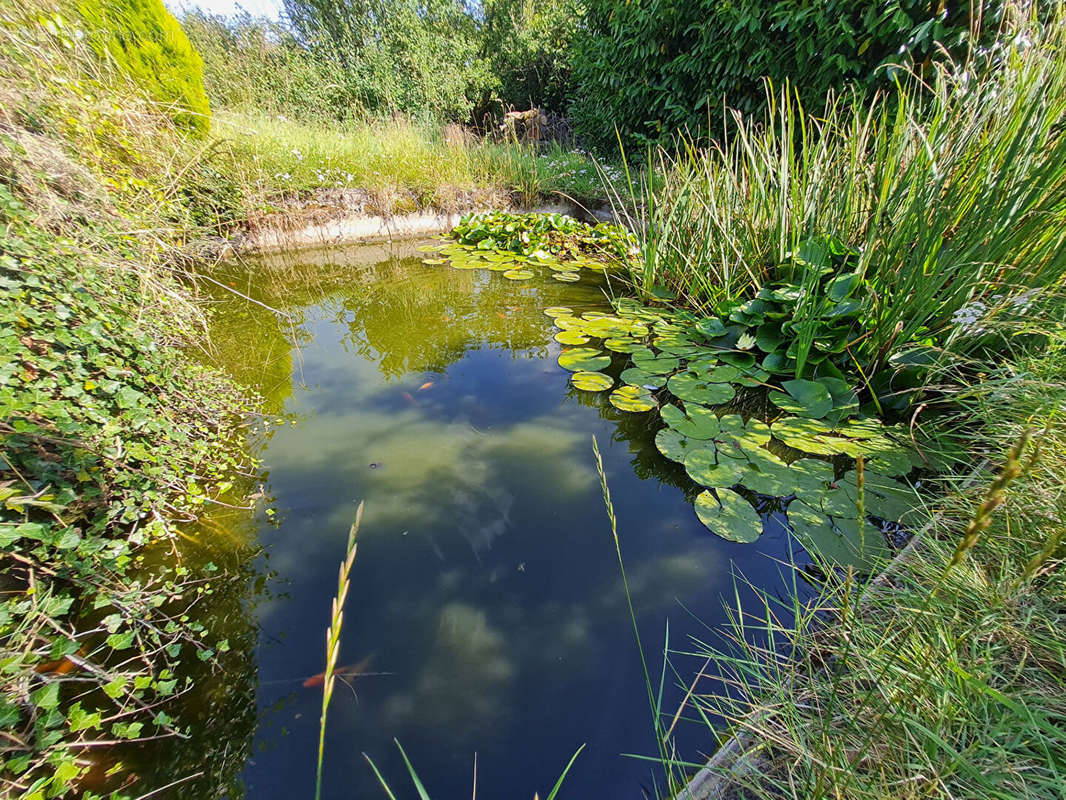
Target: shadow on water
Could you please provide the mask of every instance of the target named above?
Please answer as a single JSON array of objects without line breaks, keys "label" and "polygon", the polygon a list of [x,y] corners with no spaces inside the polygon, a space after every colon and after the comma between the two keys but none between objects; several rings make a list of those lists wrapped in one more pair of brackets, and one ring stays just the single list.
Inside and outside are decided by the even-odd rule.
[{"label": "shadow on water", "polygon": [[[566,286],[548,279],[514,283],[494,274],[422,265],[413,243],[294,253],[232,265],[218,280],[261,304],[219,291],[212,337],[220,364],[265,395],[270,412],[287,415],[262,444],[267,489],[278,514],[233,521],[257,529],[237,536],[264,549],[250,569],[275,575],[267,589],[230,606],[243,614],[233,672],[203,675],[195,712],[217,718],[176,751],[175,760],[228,747],[243,758],[255,714],[254,744],[243,769],[244,793],[255,800],[309,796],[313,786],[320,689],[302,684],[324,667],[324,637],[337,569],[357,499],[367,501],[342,635],[341,665],[367,661],[364,673],[338,685],[329,719],[324,785],[328,799],[383,797],[361,755],[367,752],[394,784],[406,776],[391,739],[399,738],[435,798],[468,794],[475,752],[482,791],[524,798],[545,793],[579,744],[589,743],[566,780],[563,797],[639,798],[652,784],[648,764],[619,754],[655,752],[647,701],[591,450],[591,435],[599,438],[618,514],[623,552],[646,647],[661,646],[667,618],[675,647],[725,621],[737,574],[766,590],[783,593],[792,580],[778,561],[788,557],[788,531],[773,517],[756,545],[733,544],[713,536],[696,519],[691,504],[694,486],[679,466],[664,459],[654,447],[655,416],[617,412],[605,397],[571,389],[544,307],[607,310],[603,285],[588,277]],[[715,748],[708,732],[692,725],[679,739],[693,760]],[[701,666],[677,658],[682,676]],[[672,713],[682,692],[678,688],[665,705]]]}]

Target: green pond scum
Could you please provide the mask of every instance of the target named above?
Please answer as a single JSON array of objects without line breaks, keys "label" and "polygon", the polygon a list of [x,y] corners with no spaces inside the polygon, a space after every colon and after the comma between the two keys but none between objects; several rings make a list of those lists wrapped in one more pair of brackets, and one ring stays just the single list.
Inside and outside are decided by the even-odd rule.
[{"label": "green pond scum", "polygon": [[[761,512],[774,507],[785,512],[792,531],[831,561],[869,567],[928,520],[927,507],[914,488],[922,475],[936,468],[903,424],[883,421],[884,406],[875,397],[860,405],[861,380],[848,380],[846,348],[862,306],[853,297],[864,288],[858,273],[827,269],[820,308],[802,327],[793,322],[795,308],[806,296],[802,285],[789,283],[765,287],[750,301],[725,303],[719,315],[703,316],[664,305],[649,307],[630,297],[615,296],[613,314],[555,306],[544,309],[558,330],[555,339],[566,347],[557,358],[575,388],[588,392],[609,392],[608,401],[621,412],[657,414],[661,427],[654,442],[663,456],[683,466],[689,477],[704,490],[695,499],[696,516],[715,534],[735,542],[755,542],[762,530]],[[504,277],[530,279],[538,269],[556,279],[583,269],[619,274],[632,254],[632,237],[622,227],[606,223],[591,226],[559,215],[480,213],[465,217],[443,245],[422,247],[441,256],[424,259],[424,264],[504,272]],[[862,459],[866,478],[861,487],[855,476],[857,459]],[[914,392],[897,393],[909,401]],[[894,412],[907,410],[897,401]],[[848,253],[837,254],[846,265]]]}]

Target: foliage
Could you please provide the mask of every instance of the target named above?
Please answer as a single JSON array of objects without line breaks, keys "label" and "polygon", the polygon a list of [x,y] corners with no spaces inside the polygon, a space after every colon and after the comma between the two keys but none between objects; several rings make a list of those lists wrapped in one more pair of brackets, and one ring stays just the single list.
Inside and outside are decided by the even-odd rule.
[{"label": "foliage", "polygon": [[194,10],[182,16],[182,25],[203,60],[205,86],[215,109],[237,110],[253,114],[281,114],[297,119],[311,121],[349,121],[364,112],[361,106],[353,101],[337,78],[342,71],[324,52],[306,47],[283,24],[243,14],[231,19]]},{"label": "foliage", "polygon": [[[994,478],[983,469],[979,483],[956,478],[957,491],[941,501],[942,512],[909,557],[892,572],[889,583],[868,585],[847,574],[828,572],[816,601],[762,597],[763,608],[748,616],[737,608],[726,648],[695,643],[683,652],[711,661],[733,689],[727,694],[696,684],[687,713],[744,730],[746,758],[757,758],[759,768],[732,773],[733,790],[754,798],[879,798],[898,795],[901,787],[926,797],[1053,798],[1061,793],[1066,715],[1064,692],[1066,597],[1063,538],[1066,528],[1063,485],[1066,433],[1060,416],[1066,393],[1062,308],[1040,323],[1053,334],[1048,350],[982,364],[987,379],[978,387],[958,386],[959,422],[966,425],[968,445],[986,453],[1013,445],[1006,464]],[[783,639],[794,644],[787,659],[765,643]],[[1033,425],[1038,449],[1016,452]],[[988,507],[1005,498],[1005,505],[993,513]],[[753,756],[750,742],[766,743]]]},{"label": "foliage", "polygon": [[166,9],[161,0],[73,0],[90,45],[101,59],[109,59],[130,76],[156,101],[171,109],[171,115],[177,124],[194,132],[205,133],[209,127],[210,109],[204,86],[202,62],[179,23]]},{"label": "foliage", "polygon": [[577,38],[574,59],[575,102],[572,111],[579,135],[603,151],[616,148],[615,127],[628,147],[658,141],[679,132],[720,131],[722,104],[759,117],[766,106],[761,80],[766,76],[779,85],[790,78],[800,90],[800,100],[818,111],[827,93],[852,83],[871,88],[891,86],[891,71],[881,68],[888,64],[924,65],[943,48],[958,57],[972,45],[971,28],[980,19],[986,31],[993,31],[1003,12],[1004,0],[984,0],[980,3],[897,0],[882,2],[779,0],[770,3],[759,0],[677,2],[673,0],[644,0],[622,3],[611,0],[587,0],[582,36]]},{"label": "foliage", "polygon": [[9,744],[2,779],[12,796],[65,796],[89,768],[70,744],[112,739],[135,740],[174,733],[177,722],[166,713],[167,703],[189,687],[177,678],[181,658],[211,659],[229,645],[181,615],[186,607],[212,591],[211,576],[195,576],[178,564],[143,574],[142,546],[173,534],[174,519],[191,518],[231,488],[234,472],[247,469],[235,423],[245,408],[226,381],[157,344],[167,333],[136,319],[145,287],[138,273],[108,267],[77,241],[59,238],[31,227],[24,206],[4,187],[0,187],[4,227],[0,242],[0,362],[0,397],[3,462],[0,466],[0,536],[7,594],[0,611],[3,730]]},{"label": "foliage", "polygon": [[551,0],[544,2],[529,0],[487,0],[483,5],[484,22],[480,32],[484,56],[496,81],[495,85],[484,87],[506,106],[522,109],[537,108],[565,112],[572,101],[571,79],[571,51],[579,29],[582,11],[578,0]]},{"label": "foliage", "polygon": [[566,215],[556,213],[540,214],[536,213],[518,214],[503,212],[480,212],[465,216],[451,232],[451,236],[463,245],[471,245],[480,250],[503,250],[544,260],[555,258],[564,259],[603,254],[618,257],[626,253],[632,246],[629,234],[621,227],[606,222],[591,226]]},{"label": "foliage", "polygon": [[300,40],[313,51],[320,52],[339,68],[332,74],[332,81],[340,84],[349,104],[357,105],[366,115],[383,116],[400,113],[425,121],[467,119],[484,86],[491,82],[487,65],[480,51],[476,21],[458,0],[285,0],[285,12]]},{"label": "foliage", "polygon": [[[918,468],[928,471],[940,465],[911,447],[918,438],[880,420],[877,399],[861,408],[858,391],[834,362],[841,361],[859,305],[851,297],[862,289],[858,275],[846,272],[830,278],[808,364],[818,368],[815,378],[785,379],[798,370],[792,316],[801,289],[793,284],[765,288],[755,300],[734,305],[728,318],[646,307],[628,297],[615,300],[615,315],[591,312],[578,316],[566,306],[544,309],[558,330],[555,340],[566,346],[557,358],[559,366],[573,373],[571,384],[583,393],[613,390],[606,400],[619,411],[640,414],[654,411],[665,425],[656,435],[656,448],[667,459],[683,466],[694,484],[707,489],[694,499],[697,517],[719,536],[737,542],[754,542],[764,531],[759,511],[785,514],[798,538],[840,563],[868,567],[888,552],[895,541],[882,535],[901,529],[915,531],[924,519],[917,494],[906,480]],[[616,225],[588,226],[560,215],[480,214],[468,217],[450,234],[457,242],[437,249],[444,258],[428,258],[425,263],[500,272],[515,280],[532,279],[539,269],[560,280],[580,280],[581,269],[604,271],[632,254],[630,234]],[[616,387],[617,362],[623,362],[622,385]],[[936,442],[922,442],[926,452],[935,453]],[[855,254],[841,253],[844,264]]]},{"label": "foliage", "polygon": [[991,317],[1023,317],[1066,272],[1066,233],[1061,210],[1066,199],[1066,63],[1061,56],[1065,22],[1060,18],[1042,31],[1021,29],[1013,44],[1003,46],[994,69],[978,81],[966,68],[939,67],[925,82],[906,81],[895,95],[865,106],[854,99],[832,101],[824,115],[808,114],[786,87],[761,125],[735,116],[729,142],[706,150],[684,140],[678,155],[658,152],[656,181],[634,186],[627,205],[643,208],[632,224],[639,233],[641,252],[633,267],[633,279],[646,295],[676,296],[680,304],[729,317],[746,301],[758,303],[790,282],[791,321],[780,328],[799,378],[832,360],[842,372],[848,361],[873,393],[890,392],[889,374],[900,367],[1000,346],[987,333]]}]

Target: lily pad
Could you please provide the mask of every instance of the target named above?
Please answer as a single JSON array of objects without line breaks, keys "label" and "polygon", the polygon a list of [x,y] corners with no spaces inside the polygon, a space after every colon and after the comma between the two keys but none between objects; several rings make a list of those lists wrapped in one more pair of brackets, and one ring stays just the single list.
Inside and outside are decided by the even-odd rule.
[{"label": "lily pad", "polygon": [[613,337],[603,340],[604,347],[615,352],[630,353],[642,348],[643,346],[637,339],[620,337]]},{"label": "lily pad", "polygon": [[664,428],[657,433],[655,439],[656,446],[660,453],[667,458],[683,465],[689,453],[698,448],[714,448],[708,442],[687,437],[670,428]]},{"label": "lily pad", "polygon": [[793,494],[795,489],[791,473],[788,466],[762,447],[746,453],[747,461],[747,467],[743,474],[740,483],[750,490],[761,494],[779,497],[787,496]]},{"label": "lily pad", "polygon": [[553,306],[544,309],[543,313],[548,316],[553,318],[564,316],[573,316],[574,312],[570,307]]},{"label": "lily pad", "polygon": [[583,345],[590,341],[589,337],[577,330],[564,330],[555,334],[554,338],[558,343],[569,345]]},{"label": "lily pad", "polygon": [[624,385],[610,393],[609,402],[620,410],[630,412],[643,412],[648,411],[656,407],[657,403],[648,390],[639,387],[628,385]]},{"label": "lily pad", "polygon": [[580,276],[578,273],[568,272],[553,272],[551,277],[555,280],[562,282],[572,283],[580,280]]},{"label": "lily pad", "polygon": [[702,492],[695,501],[695,510],[700,521],[713,532],[722,538],[739,543],[750,543],[756,541],[762,533],[762,520],[751,504],[738,494],[724,489],[718,492],[718,499],[709,491]]},{"label": "lily pad", "polygon": [[503,272],[503,277],[508,279],[517,281],[522,280],[527,280],[533,278],[535,273],[531,270],[524,268],[514,268]]},{"label": "lily pad", "polygon": [[795,500],[788,506],[787,517],[794,534],[806,550],[817,558],[842,566],[850,565],[862,569],[867,569],[878,559],[886,557],[888,553],[884,538],[876,527],[866,521],[860,534],[857,520],[842,526],[831,521],[825,514],[813,509],[799,500]]},{"label": "lily pad", "polygon": [[587,371],[575,372],[571,377],[571,381],[575,388],[584,391],[598,392],[612,388],[616,381],[611,377],[601,372]]},{"label": "lily pad", "polygon": [[666,376],[649,373],[636,367],[629,367],[621,373],[621,379],[624,383],[648,389],[659,389],[666,385],[667,380]]},{"label": "lily pad", "polygon": [[658,355],[648,348],[643,348],[632,353],[632,359],[635,366],[647,372],[658,374],[667,374],[675,371],[679,365],[679,358],[666,355]]},{"label": "lily pad", "polygon": [[776,392],[771,393],[770,401],[783,410],[800,416],[815,419],[821,418],[833,410],[833,399],[828,389],[823,384],[802,378],[783,382],[782,386],[787,394]]},{"label": "lily pad", "polygon": [[424,258],[421,263],[428,265],[440,265],[449,263],[447,259],[437,258]]},{"label": "lily pad", "polygon": [[587,371],[598,371],[610,365],[611,361],[610,356],[604,355],[600,349],[579,347],[564,351],[558,358],[559,365],[572,372]]},{"label": "lily pad", "polygon": [[694,404],[689,404],[684,411],[674,405],[664,405],[660,410],[660,415],[670,428],[687,437],[696,439],[707,440],[712,439],[719,433],[720,429],[718,418],[710,409]]},{"label": "lily pad", "polygon": [[444,249],[447,246],[442,244],[440,245],[419,245],[416,249],[420,252],[438,252]]},{"label": "lily pad", "polygon": [[671,376],[668,382],[668,387],[671,393],[684,401],[708,405],[719,405],[731,401],[735,396],[735,390],[727,383],[708,382],[699,372],[689,370]]},{"label": "lily pad", "polygon": [[754,418],[746,421],[738,414],[726,414],[718,419],[719,430],[713,438],[720,443],[720,450],[733,457],[744,457],[747,452],[760,448],[770,441],[770,430],[766,424]]},{"label": "lily pad", "polygon": [[684,465],[689,476],[697,483],[710,488],[726,488],[739,482],[742,478],[745,468],[745,464],[742,460],[730,458],[718,458],[715,448],[706,446],[691,451],[685,458]]}]

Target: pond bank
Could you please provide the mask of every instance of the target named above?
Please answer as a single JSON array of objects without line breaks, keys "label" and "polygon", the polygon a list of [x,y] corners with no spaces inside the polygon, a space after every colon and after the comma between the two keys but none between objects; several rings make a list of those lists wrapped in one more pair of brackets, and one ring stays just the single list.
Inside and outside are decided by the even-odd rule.
[{"label": "pond bank", "polygon": [[[467,214],[491,209],[472,196],[471,201],[452,210],[429,208],[403,213],[377,214],[365,201],[365,193],[360,190],[337,190],[319,194],[312,202],[294,203],[288,210],[252,219],[241,225],[219,247],[219,257],[278,251],[282,249],[333,246],[435,235],[450,230]],[[507,207],[520,213],[564,214],[585,221],[606,213],[603,209],[589,211],[575,202],[561,201],[527,208]]]}]

